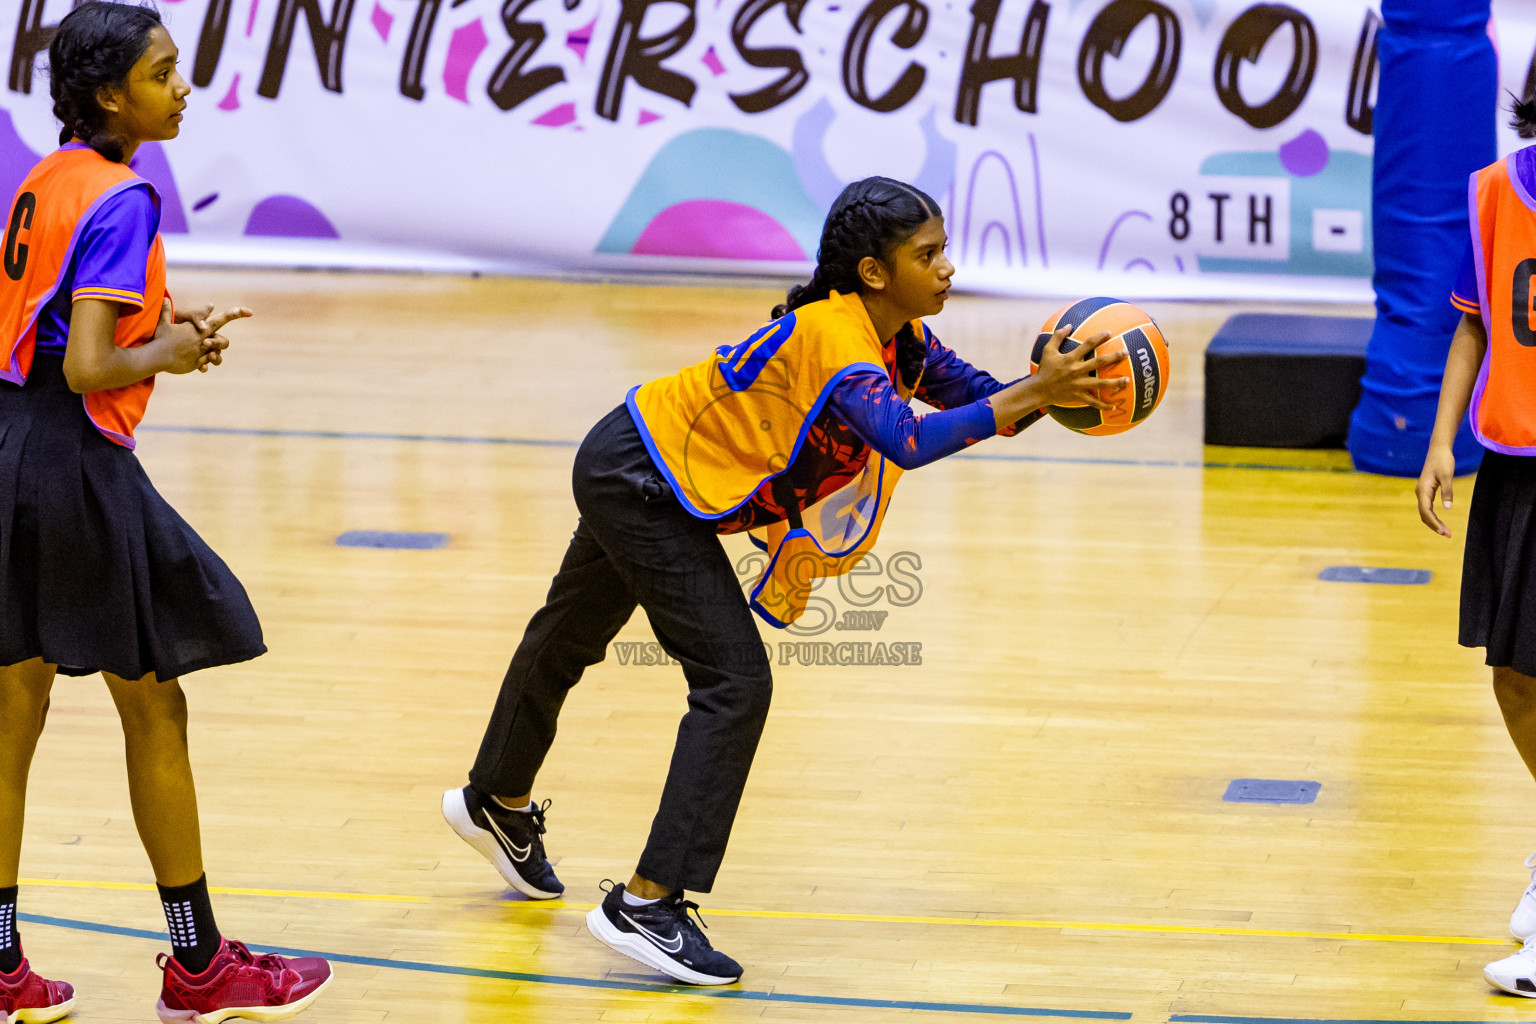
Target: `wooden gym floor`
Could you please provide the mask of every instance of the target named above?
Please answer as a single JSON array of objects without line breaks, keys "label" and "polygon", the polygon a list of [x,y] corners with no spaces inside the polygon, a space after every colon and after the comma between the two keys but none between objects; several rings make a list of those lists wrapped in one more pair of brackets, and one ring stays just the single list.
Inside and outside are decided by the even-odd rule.
[{"label": "wooden gym floor", "polygon": [[[1504,932],[1535,838],[1532,785],[1505,735],[1479,656],[1454,644],[1461,528],[1472,481],[1462,481],[1449,544],[1418,525],[1408,481],[1353,474],[1343,454],[1202,448],[1202,347],[1234,306],[1147,304],[1173,342],[1173,390],[1152,420],[1120,438],[1080,438],[1049,422],[907,476],[877,552],[913,556],[859,587],[893,584],[880,631],[832,631],[800,641],[922,644],[920,666],[777,665],[774,707],[716,891],[701,899],[711,939],[747,967],[738,987],[681,991],[589,938],[582,923],[603,879],[629,876],[654,809],[685,691],[679,670],[608,659],[573,692],[536,796],[553,800],[548,841],[569,898],[549,905],[521,902],[439,819],[439,792],[463,782],[508,659],[576,522],[568,481],[574,443],[628,388],[746,336],[778,296],[772,289],[202,271],[172,274],[182,303],[250,304],[259,317],[233,327],[227,364],[205,377],[162,378],[141,436],[140,455],[159,487],[244,579],[265,622],[270,655],[188,679],[208,868],[223,929],[258,946],[325,951],[339,976],[310,1021],[973,1021],[1000,1015],[1239,1024],[1257,1019],[1514,1020],[1536,1006],[1490,992],[1481,966],[1516,949]],[[100,682],[60,680],[34,771],[23,861],[23,938],[37,968],[77,985],[79,1021],[152,1020],[163,923],[128,810],[119,728]],[[1000,376],[1022,374],[1031,331],[1058,302],[957,298],[934,325],[949,345]],[[1311,805],[1225,803],[1227,784],[1238,777],[1320,782]],[[1431,569],[1428,586],[1398,587],[1318,582],[1329,564]],[[352,529],[447,532],[438,551],[347,549],[334,539]],[[619,641],[650,639],[641,615]]]}]

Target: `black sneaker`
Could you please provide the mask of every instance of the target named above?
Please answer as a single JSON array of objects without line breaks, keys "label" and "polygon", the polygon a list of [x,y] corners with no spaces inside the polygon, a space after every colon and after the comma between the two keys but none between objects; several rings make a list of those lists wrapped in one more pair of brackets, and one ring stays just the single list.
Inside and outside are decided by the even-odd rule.
[{"label": "black sneaker", "polygon": [[[697,915],[698,905],[677,892],[654,903],[638,906],[630,906],[623,900],[624,884],[613,885],[601,903],[587,915],[587,927],[594,936],[615,950],[686,983],[701,985],[722,985],[739,981],[743,969],[736,961],[712,948],[700,929],[702,918]],[[697,925],[689,914],[691,910],[698,919]]]},{"label": "black sneaker", "polygon": [[526,812],[506,810],[471,786],[445,791],[442,801],[444,819],[457,834],[493,864],[506,882],[519,892],[533,899],[554,899],[562,895],[564,887],[555,875],[544,850],[542,836],[546,829],[544,820],[549,801]]}]

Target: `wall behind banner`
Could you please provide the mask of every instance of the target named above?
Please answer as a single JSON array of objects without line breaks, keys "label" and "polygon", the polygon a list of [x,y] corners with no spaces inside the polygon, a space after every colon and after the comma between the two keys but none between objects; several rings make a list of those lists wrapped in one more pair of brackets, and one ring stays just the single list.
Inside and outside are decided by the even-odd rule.
[{"label": "wall behind banner", "polygon": [[[801,275],[814,255],[822,214],[845,182],[875,172],[912,181],[943,201],[961,286],[1020,294],[1369,299],[1372,122],[1377,14],[1365,0],[1299,0],[1291,5],[1208,0],[588,0],[165,0],[160,5],[195,90],[180,139],[143,148],[136,167],[163,192],[168,250],[177,261],[550,272],[648,270]],[[0,58],[9,55],[6,91],[0,93],[0,190],[10,194],[29,165],[57,143],[45,76],[47,38],[69,0],[0,0]],[[1509,0],[1494,3],[1503,87],[1522,90],[1536,49],[1536,8]]]}]

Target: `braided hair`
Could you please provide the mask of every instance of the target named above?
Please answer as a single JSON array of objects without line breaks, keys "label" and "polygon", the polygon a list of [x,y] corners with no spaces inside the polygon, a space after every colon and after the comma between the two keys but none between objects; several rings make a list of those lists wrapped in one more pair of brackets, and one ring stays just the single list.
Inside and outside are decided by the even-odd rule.
[{"label": "braided hair", "polygon": [[1533,71],[1533,81],[1527,89],[1523,99],[1511,95],[1512,103],[1511,110],[1513,115],[1510,124],[1522,139],[1536,139],[1536,71]]},{"label": "braided hair", "polygon": [[[817,254],[817,265],[809,282],[789,289],[785,302],[775,306],[770,314],[774,320],[801,306],[828,298],[831,291],[856,295],[862,286],[858,266],[863,257],[871,256],[885,264],[894,250],[912,236],[927,220],[941,213],[937,203],[916,187],[888,178],[876,176],[856,181],[846,187],[835,200],[825,222]],[[902,381],[910,391],[916,388],[926,361],[926,344],[906,322],[897,333],[897,365]]]},{"label": "braided hair", "polygon": [[109,161],[122,162],[125,143],[106,128],[107,115],[96,98],[100,89],[124,86],[129,72],[148,49],[152,30],[162,24],[160,14],[151,7],[100,0],[88,0],[63,17],[49,47],[49,77],[54,116],[62,123],[60,146],[77,137]]}]

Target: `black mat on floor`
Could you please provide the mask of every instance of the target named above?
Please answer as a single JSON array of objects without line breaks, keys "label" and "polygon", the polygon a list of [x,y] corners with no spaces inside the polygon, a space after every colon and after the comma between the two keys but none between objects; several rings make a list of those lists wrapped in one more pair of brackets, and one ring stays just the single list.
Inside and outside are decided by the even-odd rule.
[{"label": "black mat on floor", "polygon": [[1238,314],[1227,320],[1205,351],[1205,443],[1218,445],[1309,448],[1344,446],[1351,413],[1359,400],[1367,346],[1374,323],[1373,319],[1283,314]]}]

